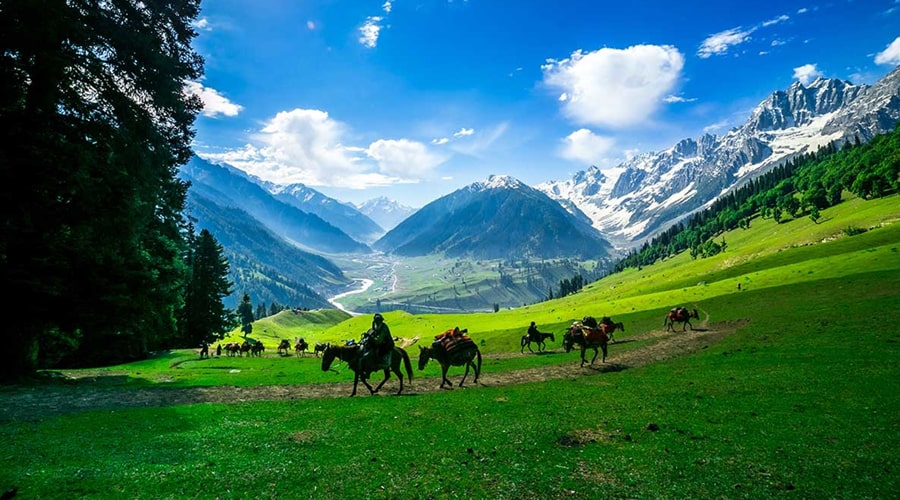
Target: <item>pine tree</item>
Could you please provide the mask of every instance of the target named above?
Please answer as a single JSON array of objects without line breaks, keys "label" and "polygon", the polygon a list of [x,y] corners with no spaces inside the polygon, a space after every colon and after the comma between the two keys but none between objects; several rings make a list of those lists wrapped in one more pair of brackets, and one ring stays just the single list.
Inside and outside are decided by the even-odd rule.
[{"label": "pine tree", "polygon": [[253,328],[252,324],[254,320],[254,316],[252,302],[249,294],[244,293],[242,300],[238,307],[238,313],[241,323],[241,330],[245,338],[252,333]]},{"label": "pine tree", "polygon": [[185,303],[179,318],[179,328],[182,345],[193,347],[204,341],[209,342],[222,339],[231,330],[237,326],[235,311],[226,308],[221,300],[233,292],[232,288],[233,284],[228,278],[230,266],[224,255],[224,250],[208,230],[204,229],[193,243],[190,255],[191,276],[185,291]]},{"label": "pine tree", "polygon": [[0,379],[29,374],[42,362],[41,347],[65,345],[81,351],[68,359],[83,363],[133,359],[172,339],[186,272],[183,262],[182,213],[187,186],[176,177],[178,166],[189,160],[194,118],[203,104],[183,91],[184,82],[201,76],[203,61],[190,46],[197,34],[190,25],[199,15],[199,0],[175,0],[137,4],[133,2],[74,2],[66,0],[4,0],[0,9],[0,199],[5,208],[0,215],[0,280],[11,293],[6,305],[16,313],[4,327],[4,349],[0,351]]}]

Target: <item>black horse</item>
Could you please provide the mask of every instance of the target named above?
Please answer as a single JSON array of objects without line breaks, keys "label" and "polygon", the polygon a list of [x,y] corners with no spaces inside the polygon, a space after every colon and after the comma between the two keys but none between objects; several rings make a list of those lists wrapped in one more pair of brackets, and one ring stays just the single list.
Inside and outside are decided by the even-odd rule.
[{"label": "black horse", "polygon": [[527,347],[530,352],[534,352],[531,347],[532,342],[536,343],[538,348],[539,353],[546,349],[546,339],[550,338],[551,342],[555,342],[555,335],[552,333],[537,332],[539,333],[536,335],[525,334],[521,339],[521,353],[524,353],[524,349]]},{"label": "black horse", "polygon": [[434,359],[440,364],[442,373],[442,380],[440,386],[442,389],[445,385],[453,386],[452,382],[447,378],[447,373],[450,366],[461,366],[465,365],[466,369],[463,377],[459,384],[461,388],[471,368],[474,374],[474,383],[477,384],[481,369],[482,358],[480,351],[474,343],[467,347],[461,347],[449,353],[441,346],[423,347],[419,345],[420,353],[418,366],[420,370],[424,369],[430,359]]},{"label": "black horse", "polygon": [[[360,381],[370,390],[370,395],[378,392],[390,376],[390,372],[396,373],[400,386],[397,392],[398,396],[403,390],[403,375],[401,369],[401,359],[404,364],[410,383],[413,377],[411,361],[405,350],[398,347],[394,347],[390,357],[390,366],[377,365],[373,359],[367,359],[361,356],[361,347],[357,345],[344,346],[338,345],[327,345],[322,355],[322,370],[327,372],[336,358],[345,362],[354,372],[354,383],[351,397],[356,395],[357,386]],[[374,389],[367,381],[369,374],[380,370],[384,372],[384,378]]]},{"label": "black horse", "polygon": [[330,346],[330,343],[327,343],[317,342],[314,347],[314,353],[316,357],[319,357],[320,353],[324,353],[325,349]]}]

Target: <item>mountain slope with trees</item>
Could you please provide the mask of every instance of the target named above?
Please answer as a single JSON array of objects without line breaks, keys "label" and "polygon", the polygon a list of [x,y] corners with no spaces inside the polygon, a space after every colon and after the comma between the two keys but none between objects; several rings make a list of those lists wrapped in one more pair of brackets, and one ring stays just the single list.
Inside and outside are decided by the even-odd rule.
[{"label": "mountain slope with trees", "polygon": [[301,250],[272,232],[249,214],[237,208],[223,207],[198,194],[190,192],[187,200],[186,213],[197,220],[198,227],[208,229],[216,234],[230,262],[232,271],[230,275],[237,293],[231,295],[225,300],[229,307],[237,307],[237,302],[244,292],[249,294],[255,303],[274,303],[306,308],[331,307],[325,296],[344,291],[351,282],[336,265],[324,257]]},{"label": "mountain slope with trees", "polygon": [[864,200],[897,193],[900,188],[900,127],[896,127],[893,132],[876,136],[867,144],[857,140],[838,150],[836,144],[831,144],[818,151],[789,160],[769,172],[716,200],[709,208],[690,217],[687,222],[674,225],[638,249],[634,249],[613,267],[615,271],[648,265],[688,249],[694,258],[714,255],[724,250],[727,242],[716,242],[715,238],[726,231],[749,226],[751,218],[756,214],[779,223],[790,218],[808,216],[814,221],[818,220],[821,210],[840,203],[844,190]]}]

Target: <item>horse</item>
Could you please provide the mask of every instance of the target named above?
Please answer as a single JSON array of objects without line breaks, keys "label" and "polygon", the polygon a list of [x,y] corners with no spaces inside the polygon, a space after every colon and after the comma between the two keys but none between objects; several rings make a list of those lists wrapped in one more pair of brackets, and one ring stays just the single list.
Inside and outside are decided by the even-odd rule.
[{"label": "horse", "polygon": [[199,355],[201,359],[205,357],[208,358],[209,356],[209,343],[203,340],[200,344],[200,350]]},{"label": "horse", "polygon": [[291,348],[290,343],[287,339],[282,339],[279,344],[277,348],[277,353],[280,355],[287,356]]},{"label": "horse", "polygon": [[249,343],[251,342],[245,340],[240,346],[239,350],[239,354],[242,358],[243,357],[243,353],[248,353],[248,357],[249,356],[253,346]]},{"label": "horse", "polygon": [[530,352],[534,352],[531,347],[532,342],[536,343],[538,348],[539,353],[546,349],[546,339],[549,338],[553,342],[555,342],[555,335],[552,333],[547,333],[539,332],[535,338],[528,334],[524,335],[521,339],[521,353],[524,353],[524,348],[528,348]]},{"label": "horse", "polygon": [[601,362],[604,362],[608,355],[608,344],[613,333],[616,329],[624,331],[624,324],[620,322],[616,323],[608,318],[604,318],[595,328],[577,322],[573,324],[565,335],[563,341],[564,348],[568,353],[576,343],[580,345],[581,359],[581,368],[587,362],[585,355],[587,349],[592,349],[596,352],[589,364],[593,365],[601,349],[603,354]]},{"label": "horse", "polygon": [[419,370],[423,370],[430,359],[436,360],[441,365],[442,379],[439,388],[444,388],[445,384],[452,388],[453,384],[447,377],[447,373],[450,366],[461,366],[465,365],[466,369],[463,377],[458,386],[462,387],[471,367],[474,374],[474,383],[477,384],[481,369],[482,358],[480,351],[474,343],[469,347],[461,347],[449,353],[440,345],[436,346],[428,347],[419,346],[420,352],[418,365]]},{"label": "horse", "polygon": [[295,344],[294,348],[296,356],[300,357],[307,351],[309,344],[303,338],[299,338]]},{"label": "horse", "polygon": [[257,341],[251,348],[251,355],[261,357],[262,353],[266,349],[261,341]]},{"label": "horse", "polygon": [[330,344],[328,343],[317,342],[314,347],[314,353],[317,358],[319,357],[319,354],[324,352],[325,350]]},{"label": "horse", "polygon": [[241,345],[238,343],[232,343],[230,342],[225,345],[225,349],[227,353],[227,355],[232,357],[240,353]]},{"label": "horse", "polygon": [[[401,369],[401,359],[405,366],[410,383],[413,377],[410,359],[405,350],[394,346],[390,358],[390,363],[388,367],[374,365],[373,360],[360,359],[361,349],[359,345],[344,346],[327,344],[323,352],[322,359],[322,370],[327,372],[336,358],[345,362],[354,372],[354,383],[351,397],[356,395],[358,382],[362,382],[374,396],[390,377],[390,372],[395,373],[399,380],[400,386],[396,394],[400,394],[403,389],[403,375]],[[367,381],[369,374],[382,369],[385,378],[373,389]]]},{"label": "horse", "polygon": [[689,325],[693,332],[693,327],[689,320],[692,318],[700,318],[697,309],[689,310],[683,307],[677,307],[670,310],[667,314],[664,321],[664,326],[666,327],[666,331],[674,331],[674,323],[677,322],[683,323],[683,330],[684,332]]}]

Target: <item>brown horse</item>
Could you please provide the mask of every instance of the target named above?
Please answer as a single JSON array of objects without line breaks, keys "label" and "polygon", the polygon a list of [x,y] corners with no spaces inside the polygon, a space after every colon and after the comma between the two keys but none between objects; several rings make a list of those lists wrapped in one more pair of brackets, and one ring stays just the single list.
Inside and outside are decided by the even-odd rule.
[{"label": "brown horse", "polygon": [[[402,360],[405,366],[410,383],[413,377],[410,359],[406,351],[398,347],[394,347],[390,357],[390,366],[378,365],[371,360],[361,357],[361,349],[359,345],[342,346],[328,344],[324,350],[322,358],[322,371],[328,371],[331,367],[332,362],[336,359],[344,361],[354,372],[354,383],[351,397],[356,395],[358,382],[362,382],[370,391],[370,395],[376,393],[390,377],[390,372],[395,373],[399,380],[400,384],[398,395],[403,391],[403,376],[400,365]],[[382,369],[385,378],[373,389],[367,380],[369,374]]]},{"label": "brown horse", "polygon": [[531,347],[532,342],[536,343],[538,348],[539,353],[546,349],[546,339],[550,338],[551,342],[555,342],[555,335],[552,333],[547,333],[539,332],[538,335],[534,336],[527,334],[521,338],[521,348],[520,353],[524,353],[524,348],[528,348],[530,352],[534,352]]},{"label": "brown horse", "polygon": [[604,362],[608,355],[608,344],[613,333],[617,329],[624,332],[624,324],[620,322],[617,323],[608,318],[605,318],[595,327],[585,325],[581,322],[573,323],[568,332],[564,335],[563,344],[566,352],[570,352],[575,344],[580,345],[581,359],[581,368],[587,361],[585,355],[587,349],[592,349],[596,352],[589,364],[593,365],[601,349],[603,354],[601,362]]},{"label": "brown horse", "polygon": [[259,357],[261,357],[265,349],[264,344],[260,341],[258,341],[252,345],[251,350],[251,355]]},{"label": "brown horse", "polygon": [[240,353],[241,344],[237,343],[232,343],[230,342],[225,345],[224,349],[225,349],[228,356],[234,356]]},{"label": "brown horse", "polygon": [[666,331],[674,331],[674,323],[676,322],[683,323],[683,332],[689,326],[693,332],[693,327],[689,320],[692,318],[700,318],[697,309],[689,310],[683,307],[677,307],[670,310],[667,314],[664,321],[664,326],[666,327]]},{"label": "brown horse", "polygon": [[277,352],[279,355],[286,356],[288,355],[291,348],[290,342],[286,339],[282,339],[277,347]]},{"label": "brown horse", "polygon": [[294,346],[295,354],[299,357],[303,356],[306,352],[309,346],[308,342],[303,338],[299,338]]},{"label": "brown horse", "polygon": [[447,377],[447,373],[450,366],[461,366],[465,365],[466,369],[463,377],[458,386],[462,387],[471,367],[474,374],[474,383],[477,384],[481,369],[482,358],[480,351],[474,343],[467,347],[462,347],[449,353],[439,344],[428,347],[419,346],[420,352],[418,365],[419,370],[423,370],[430,359],[436,360],[441,367],[442,377],[440,388],[444,388],[445,384],[452,388],[453,384]]}]

